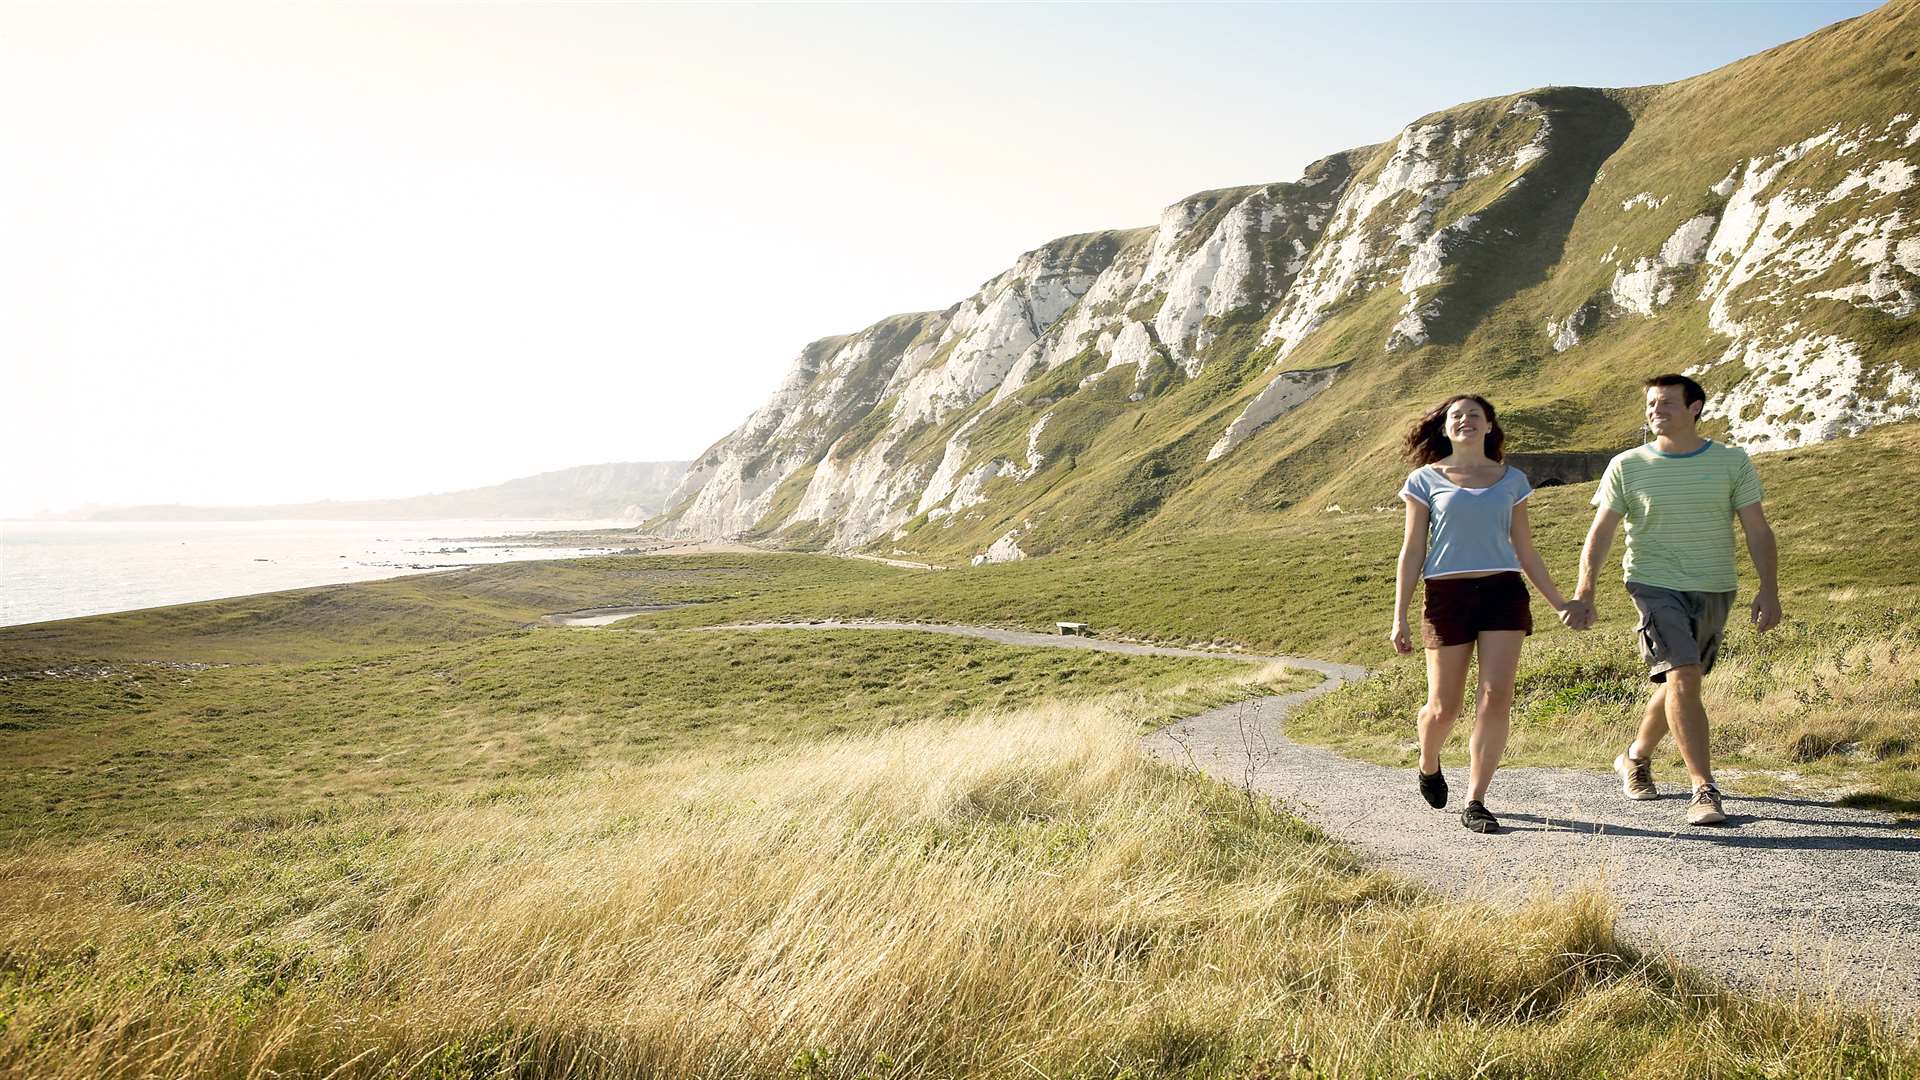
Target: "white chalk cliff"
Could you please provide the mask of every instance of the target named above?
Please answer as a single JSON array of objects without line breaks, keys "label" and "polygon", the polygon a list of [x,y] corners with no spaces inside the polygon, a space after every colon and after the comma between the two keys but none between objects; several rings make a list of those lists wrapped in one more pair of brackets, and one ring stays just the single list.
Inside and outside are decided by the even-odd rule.
[{"label": "white chalk cliff", "polygon": [[[1776,50],[1693,80],[1629,92],[1555,88],[1462,105],[1414,121],[1384,144],[1331,154],[1294,181],[1208,191],[1168,205],[1153,226],[1064,237],[1034,249],[947,310],[890,317],[859,332],[809,344],[768,402],[696,460],[655,529],[684,536],[762,535],[835,550],[949,548],[982,562],[1022,558],[1072,531],[1072,516],[1133,526],[1182,489],[1258,484],[1294,428],[1367,412],[1385,387],[1495,370],[1509,391],[1580,396],[1557,381],[1593,356],[1627,388],[1645,372],[1635,326],[1662,325],[1661,348],[1713,386],[1731,439],[1758,450],[1805,444],[1920,413],[1920,106],[1907,81],[1880,74],[1902,54],[1868,55],[1838,27],[1810,36],[1796,55]],[[1833,118],[1812,122],[1759,109],[1749,129],[1725,122],[1727,84],[1757,96],[1825,94]],[[1920,0],[1902,0],[1868,16],[1886,43],[1920,36]],[[1135,460],[1152,497],[1131,495],[1116,469]],[[1109,517],[1105,495],[1109,488],[1131,502]],[[1813,79],[1808,67],[1831,62],[1835,74]]]}]

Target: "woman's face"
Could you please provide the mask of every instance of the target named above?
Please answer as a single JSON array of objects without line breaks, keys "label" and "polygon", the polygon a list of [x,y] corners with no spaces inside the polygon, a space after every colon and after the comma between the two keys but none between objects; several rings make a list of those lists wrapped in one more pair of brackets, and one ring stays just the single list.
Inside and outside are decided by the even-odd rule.
[{"label": "woman's face", "polygon": [[1484,439],[1490,427],[1485,411],[1478,403],[1470,399],[1461,399],[1450,404],[1446,412],[1444,428],[1449,441],[1473,443]]}]

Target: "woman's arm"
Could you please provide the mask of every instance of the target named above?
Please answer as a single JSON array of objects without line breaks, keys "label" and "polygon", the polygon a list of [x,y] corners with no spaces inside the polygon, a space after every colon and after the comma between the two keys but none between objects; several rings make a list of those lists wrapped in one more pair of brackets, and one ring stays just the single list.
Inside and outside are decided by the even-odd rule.
[{"label": "woman's arm", "polygon": [[1411,653],[1413,649],[1407,615],[1414,585],[1426,560],[1429,508],[1411,496],[1402,495],[1407,506],[1403,542],[1398,559],[1394,613],[1390,640],[1397,653]]},{"label": "woman's arm", "polygon": [[1511,540],[1521,566],[1526,575],[1557,613],[1567,608],[1567,599],[1554,584],[1547,567],[1532,541],[1526,505],[1523,501],[1512,506]]}]

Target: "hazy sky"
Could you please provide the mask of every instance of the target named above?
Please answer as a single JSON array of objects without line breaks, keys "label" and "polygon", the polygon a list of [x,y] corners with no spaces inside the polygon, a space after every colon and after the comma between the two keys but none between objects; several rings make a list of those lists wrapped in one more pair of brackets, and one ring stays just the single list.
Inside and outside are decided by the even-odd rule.
[{"label": "hazy sky", "polygon": [[899,312],[946,308],[1040,242],[1074,232],[1154,223],[1161,207],[1198,189],[1293,178],[1313,158],[1386,138],[1423,112],[1547,84],[1630,86],[1694,75],[1876,6],[1848,3],[846,6],[0,4],[0,517],[96,503],[238,503],[404,495],[468,487],[587,462],[691,458],[768,397],[803,343]]}]

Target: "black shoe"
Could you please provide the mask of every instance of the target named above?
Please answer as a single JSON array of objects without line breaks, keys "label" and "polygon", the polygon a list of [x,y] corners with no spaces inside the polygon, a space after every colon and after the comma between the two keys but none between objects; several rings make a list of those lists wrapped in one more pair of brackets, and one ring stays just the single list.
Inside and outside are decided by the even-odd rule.
[{"label": "black shoe", "polygon": [[1499,831],[1500,827],[1498,820],[1485,807],[1481,801],[1470,801],[1461,815],[1462,824],[1469,830],[1479,833],[1494,833]]},{"label": "black shoe", "polygon": [[1436,809],[1445,807],[1448,800],[1449,792],[1447,783],[1442,772],[1438,770],[1431,774],[1419,773],[1417,769],[1419,792],[1429,805]]}]

